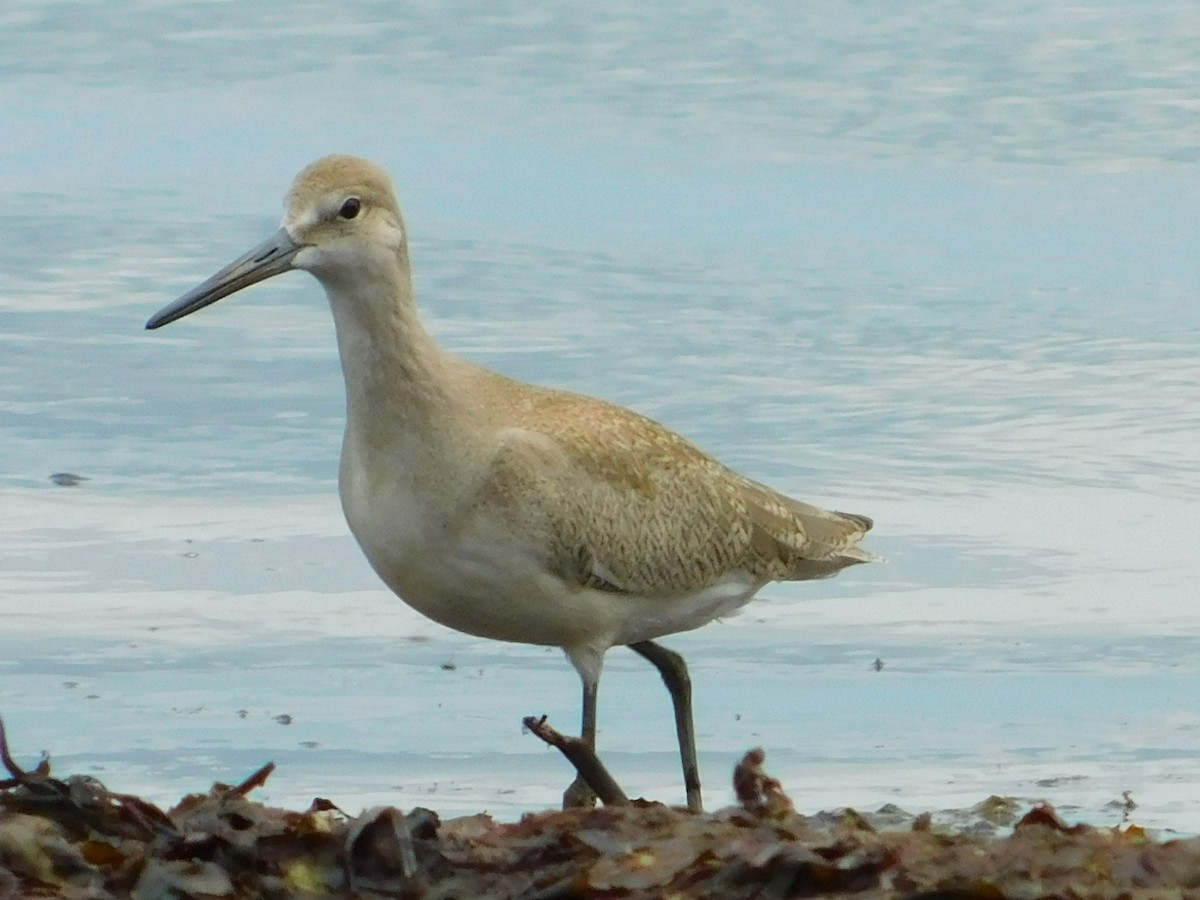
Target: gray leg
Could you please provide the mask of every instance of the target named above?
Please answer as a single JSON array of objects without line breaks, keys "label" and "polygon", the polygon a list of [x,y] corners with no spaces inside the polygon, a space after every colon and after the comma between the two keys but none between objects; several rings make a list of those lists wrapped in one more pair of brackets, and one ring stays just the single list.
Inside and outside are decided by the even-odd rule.
[{"label": "gray leg", "polygon": [[590,750],[595,751],[597,724],[597,705],[598,683],[589,683],[586,679],[583,683],[582,706],[581,738],[587,745]]},{"label": "gray leg", "polygon": [[629,645],[630,648],[654,665],[659,672],[672,698],[689,811],[697,813],[702,812],[701,786],[695,745],[690,678],[685,661],[680,655],[652,641],[645,641]]},{"label": "gray leg", "polygon": [[[593,753],[595,752],[597,721],[597,708],[598,680],[594,681],[581,673],[583,683],[581,739]],[[596,795],[581,776],[577,776],[563,794],[563,808],[595,805],[597,800]]]}]

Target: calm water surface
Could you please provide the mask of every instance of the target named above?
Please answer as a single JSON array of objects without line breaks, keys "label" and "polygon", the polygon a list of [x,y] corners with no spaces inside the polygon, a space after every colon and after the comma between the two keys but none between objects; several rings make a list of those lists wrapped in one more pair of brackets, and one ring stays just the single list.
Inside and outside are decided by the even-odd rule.
[{"label": "calm water surface", "polygon": [[[602,395],[659,418],[750,475],[803,498],[875,516],[871,547],[889,560],[816,584],[775,586],[737,618],[670,640],[692,663],[708,804],[729,803],[728,772],[743,751],[759,744],[801,809],[893,802],[913,810],[968,806],[992,793],[1051,800],[1077,818],[1114,823],[1127,790],[1144,825],[1200,832],[1200,486],[1199,125],[1200,23],[1188,6],[933,4],[901,12],[886,4],[703,7],[685,19],[625,1],[595,11],[491,2],[449,13],[439,4],[360,4],[332,15],[323,4],[138,3],[95,5],[17,2],[0,11],[0,707],[21,760],[49,749],[60,772],[84,771],[163,803],[277,760],[265,799],[300,806],[319,793],[350,809],[382,802],[507,816],[554,803],[570,777],[563,762],[519,728],[521,716],[543,712],[566,730],[578,717],[578,679],[558,651],[468,639],[423,620],[382,590],[347,534],[335,496],[343,396],[329,315],[319,287],[303,274],[281,278],[153,335],[140,330],[146,316],[276,228],[280,198],[298,167],[334,149],[368,155],[393,171],[410,224],[419,295],[431,330],[453,350],[517,377]],[[681,802],[666,694],[642,661],[618,649],[609,656],[601,699],[602,752],[630,793]],[[86,476],[77,488],[51,484],[54,471]]]}]

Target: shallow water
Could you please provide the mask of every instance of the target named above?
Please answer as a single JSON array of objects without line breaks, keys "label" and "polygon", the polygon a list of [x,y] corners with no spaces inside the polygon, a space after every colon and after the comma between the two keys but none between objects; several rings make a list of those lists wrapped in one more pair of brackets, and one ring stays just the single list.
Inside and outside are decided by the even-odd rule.
[{"label": "shallow water", "polygon": [[[875,516],[870,546],[889,560],[821,583],[772,587],[739,617],[669,641],[691,661],[708,804],[729,802],[728,774],[742,751],[757,744],[802,809],[892,802],[914,810],[969,805],[992,793],[1048,799],[1093,822],[1117,821],[1124,790],[1145,825],[1200,832],[1197,565],[1200,333],[1196,163],[1200,25],[1183,5],[1137,14],[1107,3],[1061,10],[947,4],[899,14],[878,3],[798,18],[787,4],[763,4],[734,19],[714,7],[683,22],[632,3],[570,13],[491,4],[459,19],[430,4],[401,19],[390,4],[360,4],[333,23],[324,5],[297,2],[283,21],[268,4],[132,3],[120,17],[105,6],[19,4],[0,13],[0,706],[20,759],[48,748],[59,771],[86,771],[162,802],[277,760],[265,799],[300,806],[319,793],[350,809],[382,802],[509,815],[554,802],[570,777],[563,762],[519,729],[522,715],[545,712],[566,731],[578,717],[578,679],[557,651],[477,641],[428,624],[381,589],[346,532],[335,494],[343,399],[331,323],[316,282],[291,274],[151,335],[140,330],[147,315],[270,232],[293,171],[330,149],[368,154],[393,170],[409,222],[421,304],[433,333],[456,351],[521,378],[602,395],[657,417],[748,474],[808,500]],[[681,801],[665,693],[642,661],[618,649],[609,655],[601,698],[602,752],[630,793]],[[51,484],[55,471],[86,476],[76,488]]]}]

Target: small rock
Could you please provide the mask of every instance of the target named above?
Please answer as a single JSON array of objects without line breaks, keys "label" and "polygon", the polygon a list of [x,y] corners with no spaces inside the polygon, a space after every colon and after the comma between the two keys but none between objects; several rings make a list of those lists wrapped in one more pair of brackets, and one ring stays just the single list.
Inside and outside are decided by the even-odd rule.
[{"label": "small rock", "polygon": [[50,475],[49,480],[56,485],[70,487],[78,486],[81,482],[89,480],[88,478],[77,474],[65,472],[58,472]]}]

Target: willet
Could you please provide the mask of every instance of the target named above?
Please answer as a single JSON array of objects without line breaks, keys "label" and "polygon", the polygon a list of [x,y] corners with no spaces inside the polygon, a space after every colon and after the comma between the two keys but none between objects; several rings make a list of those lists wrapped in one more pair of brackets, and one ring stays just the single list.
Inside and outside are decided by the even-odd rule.
[{"label": "willet", "polygon": [[[354,156],[328,156],[303,169],[289,190],[280,231],[154,315],[145,327],[156,329],[257,282],[293,269],[309,271],[323,284],[332,310],[347,395],[347,418],[339,475],[340,499],[350,528],[377,574],[404,602],[443,625],[472,635],[562,648],[582,679],[582,740],[595,749],[598,683],[606,650],[625,644],[656,666],[672,697],[688,806],[702,809],[688,674],[683,658],[653,641],[666,634],[692,629],[738,609],[768,582],[822,578],[873,557],[856,545],[873,524],[864,516],[828,511],[788,498],[725,467],[671,430],[630,410],[587,396],[520,383],[453,356],[438,346],[422,326],[414,299],[405,227],[389,177],[380,167]],[[568,803],[587,796],[579,779],[566,791]]]}]

